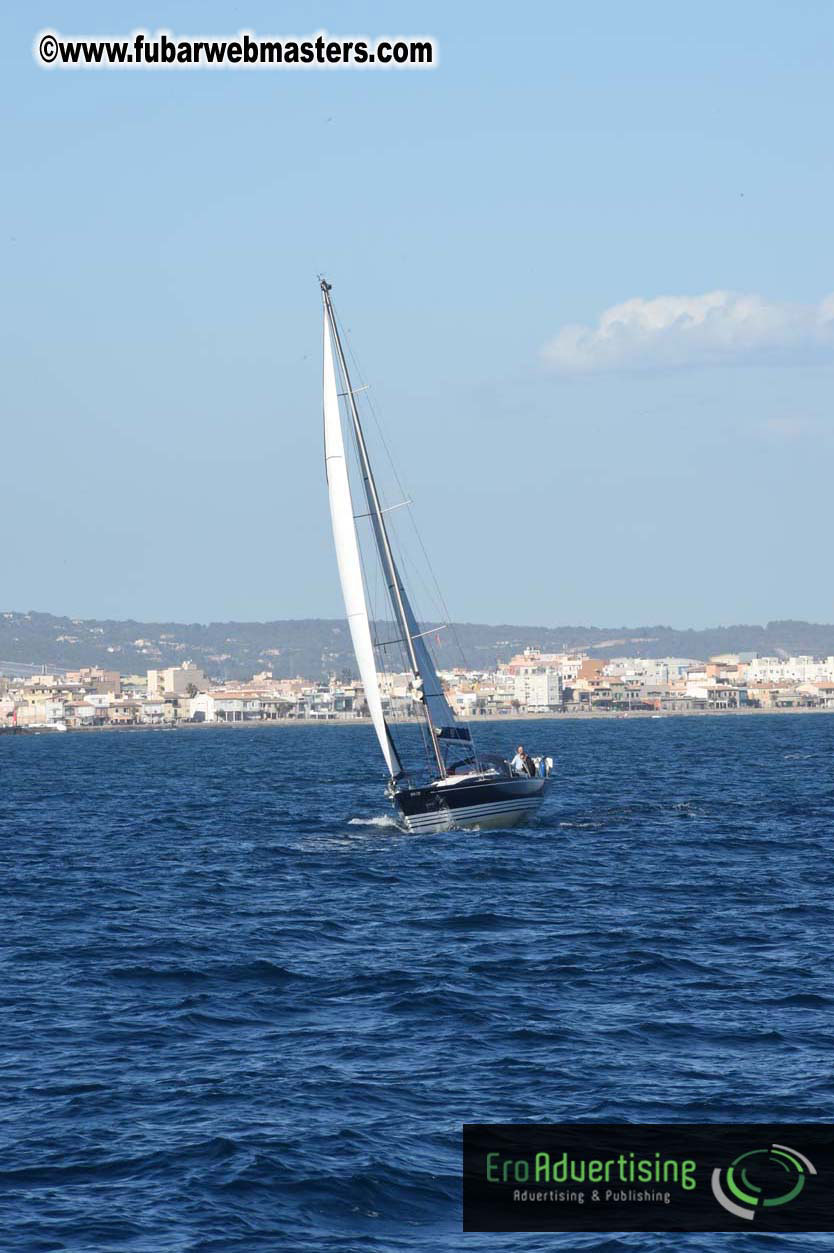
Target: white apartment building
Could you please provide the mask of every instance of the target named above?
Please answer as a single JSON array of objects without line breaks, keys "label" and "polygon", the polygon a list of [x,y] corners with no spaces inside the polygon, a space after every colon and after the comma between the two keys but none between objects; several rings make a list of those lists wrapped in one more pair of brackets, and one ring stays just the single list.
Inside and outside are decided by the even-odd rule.
[{"label": "white apartment building", "polygon": [[608,677],[636,678],[647,684],[660,685],[672,683],[685,676],[690,668],[702,665],[693,659],[668,657],[664,658],[643,658],[623,657],[610,659],[604,666],[603,673]]},{"label": "white apartment building", "polygon": [[85,702],[97,709],[101,709],[109,707],[113,702],[113,698],[111,693],[87,693],[84,698]]},{"label": "white apartment building", "polygon": [[465,720],[473,718],[476,714],[479,703],[482,699],[477,691],[454,691],[449,697],[453,712]]},{"label": "white apartment building", "polygon": [[171,707],[166,705],[165,701],[161,696],[147,699],[141,703],[140,721],[151,724],[158,724],[171,720]]},{"label": "white apartment building", "polygon": [[721,710],[735,708],[739,708],[743,702],[745,689],[741,688],[735,684],[720,682],[700,674],[690,676],[686,685],[686,694],[689,698],[704,702],[709,709]]},{"label": "white apartment building", "polygon": [[528,671],[537,671],[543,669],[553,669],[560,677],[563,684],[568,684],[575,680],[584,661],[588,660],[588,655],[584,653],[569,652],[561,653],[542,653],[538,648],[528,647],[522,653],[513,657],[509,663],[499,666],[499,670],[504,670],[515,676]]},{"label": "white apartment building", "polygon": [[751,682],[781,683],[788,682],[804,683],[829,682],[834,681],[834,656],[828,656],[822,661],[806,655],[785,658],[769,657],[757,657],[749,662],[747,670],[747,679]]},{"label": "white apartment building", "polygon": [[558,671],[550,667],[535,669],[526,666],[523,673],[516,674],[514,680],[514,700],[518,701],[520,706],[528,710],[547,710],[560,706],[562,699],[562,680]]},{"label": "white apartment building", "polygon": [[210,682],[201,669],[188,660],[181,666],[158,670],[147,670],[147,694],[149,698],[171,695],[179,696],[187,692],[189,685],[193,685],[198,691],[206,691],[210,686]]}]

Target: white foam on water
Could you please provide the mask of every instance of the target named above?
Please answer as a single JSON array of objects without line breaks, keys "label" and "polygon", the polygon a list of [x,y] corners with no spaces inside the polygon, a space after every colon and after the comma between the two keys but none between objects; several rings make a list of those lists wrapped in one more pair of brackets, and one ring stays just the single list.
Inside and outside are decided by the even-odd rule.
[{"label": "white foam on water", "polygon": [[357,825],[383,827],[383,828],[392,827],[397,828],[398,824],[390,815],[381,815],[364,818],[352,818],[348,820],[348,825]]}]

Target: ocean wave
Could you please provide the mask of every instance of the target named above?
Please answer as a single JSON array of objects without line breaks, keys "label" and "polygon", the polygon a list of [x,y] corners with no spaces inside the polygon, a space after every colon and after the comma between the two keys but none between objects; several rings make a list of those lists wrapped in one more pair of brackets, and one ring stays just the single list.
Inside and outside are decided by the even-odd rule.
[{"label": "ocean wave", "polygon": [[[383,838],[398,829],[382,804],[373,740],[365,727],[328,737],[326,773],[318,774],[324,730],[287,727],[277,750],[275,735],[140,736],[13,737],[3,747],[4,952],[0,1050],[8,1117],[0,1125],[2,1250],[246,1253],[319,1249],[332,1253],[459,1253],[551,1249],[667,1253],[669,1238],[652,1234],[479,1236],[460,1231],[460,1127],[464,1121],[814,1121],[834,1097],[829,1065],[834,982],[830,967],[834,836],[831,772],[809,766],[832,760],[834,719],[678,719],[659,737],[637,721],[559,724],[559,771],[537,827],[451,838]],[[776,1253],[827,1248],[831,1237],[758,1236]],[[674,1237],[690,1251],[748,1247],[731,1235]],[[784,752],[808,752],[814,761],[783,761]]]},{"label": "ocean wave", "polygon": [[220,983],[258,983],[270,985],[284,985],[303,980],[305,976],[265,959],[244,962],[216,964],[201,969],[184,966],[165,967],[140,965],[111,968],[108,973],[112,978],[129,983],[174,985],[179,984],[187,986]]}]

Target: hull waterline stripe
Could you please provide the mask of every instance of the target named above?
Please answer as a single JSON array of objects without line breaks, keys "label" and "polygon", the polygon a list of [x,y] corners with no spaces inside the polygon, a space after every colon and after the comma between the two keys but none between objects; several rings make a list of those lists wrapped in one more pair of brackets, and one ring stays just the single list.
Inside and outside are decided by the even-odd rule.
[{"label": "hull waterline stripe", "polygon": [[480,804],[464,806],[448,806],[435,810],[420,812],[409,815],[402,815],[418,819],[435,817],[439,814],[449,813],[474,812],[487,809],[492,810],[499,810],[507,808],[515,808],[540,804],[542,797],[528,797],[510,798],[499,801],[485,802]]},{"label": "hull waterline stripe", "polygon": [[460,814],[454,817],[450,815],[444,820],[439,819],[431,822],[404,822],[400,824],[406,829],[413,832],[430,832],[448,830],[470,824],[476,825],[494,821],[506,821],[507,825],[513,825],[524,816],[529,815],[532,811],[515,809],[506,811],[484,813],[476,815]]},{"label": "hull waterline stripe", "polygon": [[400,815],[401,819],[410,829],[453,824],[456,820],[484,818],[492,816],[498,816],[512,812],[527,812],[537,807],[542,798],[534,797],[452,809],[435,811],[431,813],[410,816]]}]

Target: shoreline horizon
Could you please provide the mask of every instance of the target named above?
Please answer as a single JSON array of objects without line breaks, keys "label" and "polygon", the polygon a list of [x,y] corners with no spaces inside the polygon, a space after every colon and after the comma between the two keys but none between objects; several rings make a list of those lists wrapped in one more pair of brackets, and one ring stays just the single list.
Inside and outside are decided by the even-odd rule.
[{"label": "shoreline horizon", "polygon": [[[473,726],[489,723],[559,722],[621,720],[666,720],[676,718],[695,718],[834,714],[834,708],[819,708],[800,706],[790,708],[703,710],[686,710],[655,712],[648,710],[618,711],[598,710],[582,712],[529,713],[509,715],[483,715],[471,720]],[[222,729],[288,728],[304,726],[333,727],[372,726],[371,719],[366,717],[348,718],[285,718],[272,720],[214,721],[143,724],[107,724],[92,726],[65,727],[63,733],[129,732]],[[55,733],[55,727],[46,723],[26,726],[0,728],[0,735],[25,735]],[[399,719],[394,725],[418,725],[420,719]]]}]

